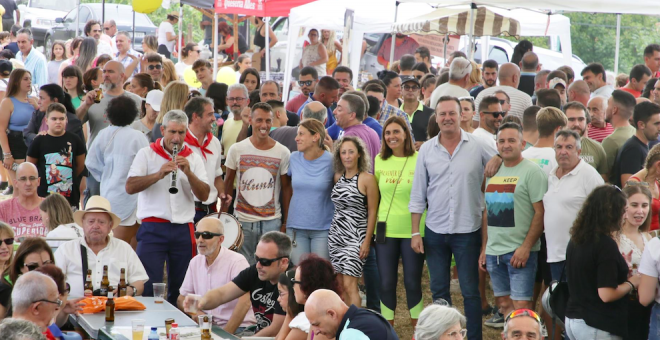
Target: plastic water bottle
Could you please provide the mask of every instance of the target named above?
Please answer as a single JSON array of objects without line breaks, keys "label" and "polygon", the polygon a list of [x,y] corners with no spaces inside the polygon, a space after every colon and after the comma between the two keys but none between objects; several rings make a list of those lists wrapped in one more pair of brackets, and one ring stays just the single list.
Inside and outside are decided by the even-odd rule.
[{"label": "plastic water bottle", "polygon": [[159,336],[157,332],[157,327],[151,327],[151,331],[148,337],[148,340],[159,340]]},{"label": "plastic water bottle", "polygon": [[180,340],[180,332],[178,328],[178,324],[173,322],[172,327],[170,330],[169,336],[169,340]]}]

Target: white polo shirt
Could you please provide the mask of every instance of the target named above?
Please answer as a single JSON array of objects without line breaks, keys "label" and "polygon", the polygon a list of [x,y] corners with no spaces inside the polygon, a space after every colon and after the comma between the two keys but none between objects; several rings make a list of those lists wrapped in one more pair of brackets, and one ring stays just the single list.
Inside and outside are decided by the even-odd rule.
[{"label": "white polo shirt", "polygon": [[[222,151],[220,142],[215,136],[211,136],[212,140],[206,148],[207,149],[212,152],[212,154],[206,153],[206,158],[203,157],[201,149],[190,144],[186,143],[185,144],[192,149],[194,153],[198,155],[203,161],[207,176],[210,189],[209,195],[207,200],[202,203],[208,205],[217,201],[218,195],[217,189],[214,184],[216,178],[222,176],[223,172],[221,166],[221,151]],[[202,146],[206,142],[206,138],[203,139]],[[198,202],[201,201],[196,197],[193,199]],[[189,130],[190,134],[194,136],[193,132]]]},{"label": "white polo shirt", "polygon": [[547,243],[547,262],[551,263],[565,261],[566,257],[566,249],[570,239],[570,230],[577,215],[588,195],[597,187],[605,183],[597,170],[581,159],[577,166],[570,172],[560,179],[556,176],[557,166],[552,169],[548,178],[548,189],[543,198],[545,235]]},{"label": "white polo shirt", "polygon": [[108,276],[111,286],[116,287],[120,279],[120,274],[121,268],[126,268],[126,279],[128,284],[138,281],[147,281],[149,278],[143,265],[135,252],[128,243],[108,235],[109,239],[109,244],[96,255],[88,246],[84,238],[77,239],[65,242],[57,249],[54,255],[56,265],[61,268],[63,272],[66,276],[71,288],[71,297],[80,297],[84,296],[84,288],[83,281],[86,277],[86,273],[82,271],[81,245],[86,248],[88,268],[92,270],[92,282],[95,289],[99,289],[103,274],[103,266],[108,265]]},{"label": "white polo shirt", "polygon": [[[176,186],[180,191],[176,194],[170,194],[171,175],[166,176],[138,194],[138,202],[137,217],[141,220],[150,217],[160,218],[176,224],[181,224],[193,222],[195,211],[192,188],[186,175],[179,169],[177,175]],[[139,151],[134,159],[128,174],[128,178],[132,177],[145,176],[157,173],[168,160],[157,154],[148,146]],[[191,170],[201,181],[208,184],[206,172],[202,158],[193,152],[186,158],[190,164]]]}]

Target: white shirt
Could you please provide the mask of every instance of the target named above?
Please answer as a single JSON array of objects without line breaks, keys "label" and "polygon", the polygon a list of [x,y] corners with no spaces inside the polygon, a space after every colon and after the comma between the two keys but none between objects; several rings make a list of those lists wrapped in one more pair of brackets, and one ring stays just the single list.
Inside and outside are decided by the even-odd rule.
[{"label": "white shirt", "polygon": [[[638,272],[645,275],[656,278],[660,277],[660,239],[657,237],[653,237],[646,245],[644,250]],[[655,301],[660,303],[660,282],[656,281],[656,294]]]},{"label": "white shirt", "polygon": [[470,97],[469,92],[463,88],[459,86],[451,84],[447,82],[435,88],[432,93],[430,102],[431,108],[435,109],[439,100],[443,96],[452,96],[457,98],[466,97]]},{"label": "white shirt", "polygon": [[[507,114],[516,116],[522,120],[523,116],[524,110],[533,105],[532,101],[530,96],[524,92],[510,86],[502,85],[499,86],[492,87],[482,90],[475,99],[475,107],[478,108],[481,101],[485,96],[493,96],[497,90],[501,90],[507,93],[510,99],[510,109]],[[478,109],[473,117],[473,121],[480,121]]]},{"label": "white shirt", "polygon": [[603,97],[607,99],[611,96],[614,89],[612,86],[608,85],[604,85],[596,90],[591,94],[591,98],[593,98],[597,96]]},{"label": "white shirt", "polygon": [[192,65],[188,65],[181,61],[180,61],[175,64],[175,69],[176,73],[180,79],[184,79],[184,75],[185,71],[189,68],[192,68]]},{"label": "white shirt", "polygon": [[547,176],[549,176],[551,171],[559,165],[556,160],[556,156],[554,148],[549,147],[531,147],[521,153],[523,157],[532,161],[538,165],[544,171]]},{"label": "white shirt", "polygon": [[298,329],[306,333],[310,333],[309,332],[311,325],[304,311],[302,312],[301,312],[290,321],[289,328],[292,329]]},{"label": "white shirt", "polygon": [[111,286],[116,287],[119,281],[121,268],[126,268],[126,279],[128,284],[138,281],[145,281],[149,279],[145,269],[136,253],[128,243],[108,235],[109,241],[107,246],[96,254],[89,248],[84,238],[68,241],[61,245],[54,254],[56,265],[61,268],[66,277],[71,287],[71,297],[80,297],[84,296],[84,288],[83,281],[86,277],[86,273],[82,273],[82,263],[80,246],[83,245],[86,249],[88,267],[92,272],[92,282],[95,289],[99,289],[103,274],[103,266],[108,265],[108,276]]},{"label": "white shirt", "polygon": [[174,28],[172,24],[171,23],[167,21],[163,21],[159,26],[158,31],[158,44],[161,45],[165,45],[170,53],[171,52],[173,51],[176,40],[168,41],[167,38],[167,32],[170,32],[173,36],[175,33]]},{"label": "white shirt", "polygon": [[[83,229],[75,223],[70,223],[61,225],[50,231],[46,236],[46,238],[71,239],[83,238],[84,233]],[[47,240],[48,245],[52,248],[56,248],[69,241],[53,241]]]},{"label": "white shirt", "polygon": [[97,57],[101,55],[106,54],[110,56],[111,57],[115,55],[115,53],[113,50],[112,46],[106,42],[102,40],[99,40],[99,42],[97,45]]},{"label": "white shirt", "polygon": [[581,159],[575,168],[560,179],[556,176],[557,166],[552,169],[548,178],[548,189],[543,198],[544,212],[544,225],[547,244],[547,261],[551,263],[565,261],[566,257],[566,249],[570,239],[570,230],[577,215],[588,195],[597,187],[604,184],[603,179],[594,168]]},{"label": "white shirt", "polygon": [[496,135],[491,133],[484,129],[480,127],[479,127],[472,132],[473,135],[481,138],[485,140],[496,149],[497,149],[496,142]]},{"label": "white shirt", "polygon": [[[216,136],[212,136],[212,140],[206,148],[212,152],[212,154],[206,154],[206,160],[203,156],[200,148],[191,145],[186,143],[193,151],[196,154],[202,159],[206,172],[210,189],[209,195],[207,200],[202,203],[208,205],[217,201],[218,191],[214,184],[215,179],[223,175],[223,172],[221,166],[221,146],[219,141]],[[206,137],[202,143],[202,144],[203,146],[206,141]],[[194,201],[200,201],[196,196]],[[191,130],[188,131],[194,136]]]},{"label": "white shirt", "polygon": [[[176,187],[180,190],[176,195],[170,194],[171,175],[166,176],[138,194],[138,204],[137,217],[141,220],[150,217],[160,218],[176,224],[192,223],[195,214],[194,199],[192,188],[186,175],[179,168],[177,172]],[[168,160],[157,154],[148,146],[138,151],[128,173],[128,177],[147,176],[158,172]],[[208,184],[206,172],[201,157],[194,153],[185,158],[189,161],[192,172],[202,181]]]}]

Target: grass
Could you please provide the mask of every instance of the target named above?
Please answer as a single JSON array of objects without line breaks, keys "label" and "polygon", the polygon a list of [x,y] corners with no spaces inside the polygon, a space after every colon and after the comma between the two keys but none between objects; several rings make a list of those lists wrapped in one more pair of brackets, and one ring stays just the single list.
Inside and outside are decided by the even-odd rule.
[{"label": "grass", "polygon": [[[413,336],[413,329],[410,323],[409,314],[407,308],[405,290],[403,284],[403,273],[402,266],[400,263],[398,271],[397,298],[397,309],[395,312],[395,330],[401,340],[410,340]],[[432,303],[431,290],[430,292],[429,277],[427,268],[425,265],[422,277],[422,288],[424,305],[426,306]],[[501,330],[483,326],[483,340],[496,340],[501,339]],[[451,294],[453,304],[460,312],[464,314],[463,299],[461,293],[455,294]],[[494,299],[492,289],[487,284],[487,294],[490,304],[494,305]],[[483,318],[482,322],[485,320],[491,316]]]}]

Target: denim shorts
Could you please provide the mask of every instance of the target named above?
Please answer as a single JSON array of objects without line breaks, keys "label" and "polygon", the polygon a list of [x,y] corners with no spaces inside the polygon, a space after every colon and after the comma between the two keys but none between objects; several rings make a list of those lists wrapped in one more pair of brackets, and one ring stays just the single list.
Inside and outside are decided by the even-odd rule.
[{"label": "denim shorts", "polygon": [[495,297],[510,296],[512,300],[521,301],[532,301],[534,290],[535,277],[538,261],[538,251],[531,251],[525,267],[521,268],[516,268],[511,265],[510,261],[513,256],[514,252],[509,253],[497,256],[493,255],[487,255],[486,258],[487,269],[490,275],[493,290]]}]

